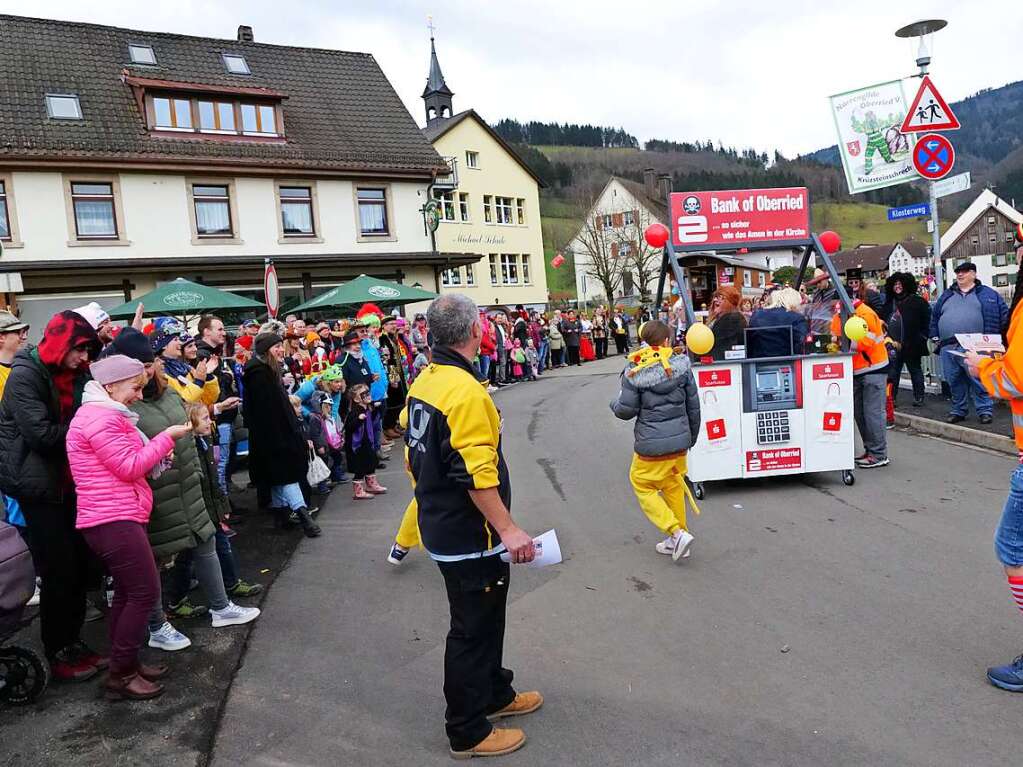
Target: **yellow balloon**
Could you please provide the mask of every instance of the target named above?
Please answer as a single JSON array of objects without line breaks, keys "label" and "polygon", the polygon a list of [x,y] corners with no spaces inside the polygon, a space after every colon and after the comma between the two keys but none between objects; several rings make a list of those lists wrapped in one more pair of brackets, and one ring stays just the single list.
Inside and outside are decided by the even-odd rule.
[{"label": "yellow balloon", "polygon": [[862,317],[856,316],[852,316],[846,322],[844,327],[845,335],[853,342],[859,341],[866,337],[868,333],[868,327],[866,322]]},{"label": "yellow balloon", "polygon": [[705,323],[697,322],[688,329],[685,336],[686,344],[688,350],[698,355],[704,355],[712,350],[714,343],[714,333]]}]

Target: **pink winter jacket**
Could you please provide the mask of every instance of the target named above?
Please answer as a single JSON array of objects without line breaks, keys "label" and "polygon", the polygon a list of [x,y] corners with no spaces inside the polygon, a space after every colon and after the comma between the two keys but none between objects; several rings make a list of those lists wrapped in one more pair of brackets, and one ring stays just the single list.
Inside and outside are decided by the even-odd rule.
[{"label": "pink winter jacket", "polygon": [[174,448],[174,440],[164,431],[146,444],[135,425],[136,416],[128,408],[110,399],[96,382],[88,382],[82,405],[71,421],[67,437],[68,457],[77,492],[77,529],[88,528],[116,521],[131,521],[146,525],[151,515],[153,496],[145,476]]}]

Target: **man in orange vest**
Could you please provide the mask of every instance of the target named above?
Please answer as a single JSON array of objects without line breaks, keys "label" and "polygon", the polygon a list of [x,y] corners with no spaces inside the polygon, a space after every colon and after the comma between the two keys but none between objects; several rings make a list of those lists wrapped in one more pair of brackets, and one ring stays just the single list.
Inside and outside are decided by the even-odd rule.
[{"label": "man in orange vest", "polygon": [[[854,299],[853,303],[855,314],[866,322],[868,334],[860,340],[851,342],[850,350],[853,354],[853,377],[854,416],[864,447],[864,453],[855,459],[857,467],[866,469],[884,466],[890,463],[887,452],[887,439],[885,417],[887,374],[889,361],[883,324],[875,311],[860,299]],[[843,331],[840,314],[835,314],[832,320],[831,330],[833,336],[841,336]]]},{"label": "man in orange vest", "polygon": [[[1023,271],[1018,275],[1011,307],[1011,320],[1006,336],[1007,350],[1001,359],[984,358],[972,351],[966,353],[965,361],[969,373],[980,382],[992,397],[1009,400],[1015,441],[1021,458],[1011,476],[1009,493],[995,537],[995,552],[1005,570],[1010,590],[1019,609],[1023,612],[1023,541],[1018,533],[1023,526],[1023,299]],[[1002,689],[1015,692],[1023,692],[1023,654],[1007,665],[988,668],[987,676],[991,684]],[[1023,258],[1023,223],[1016,232],[1017,258]]]}]

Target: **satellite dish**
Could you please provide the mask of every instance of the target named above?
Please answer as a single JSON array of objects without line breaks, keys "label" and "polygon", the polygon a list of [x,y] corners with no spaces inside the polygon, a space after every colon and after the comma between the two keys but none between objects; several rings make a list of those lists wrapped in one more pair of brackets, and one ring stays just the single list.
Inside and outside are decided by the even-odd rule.
[{"label": "satellite dish", "polygon": [[914,22],[903,27],[895,32],[896,37],[907,38],[919,37],[939,31],[947,26],[948,21],[940,19],[932,19]]}]

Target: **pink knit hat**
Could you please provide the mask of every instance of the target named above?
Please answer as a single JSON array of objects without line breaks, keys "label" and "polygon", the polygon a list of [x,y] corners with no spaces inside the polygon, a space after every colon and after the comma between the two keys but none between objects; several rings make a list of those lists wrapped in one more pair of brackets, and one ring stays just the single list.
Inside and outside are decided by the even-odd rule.
[{"label": "pink knit hat", "polygon": [[114,355],[92,362],[89,369],[93,379],[102,385],[109,385],[145,374],[145,368],[142,362],[124,355]]}]

